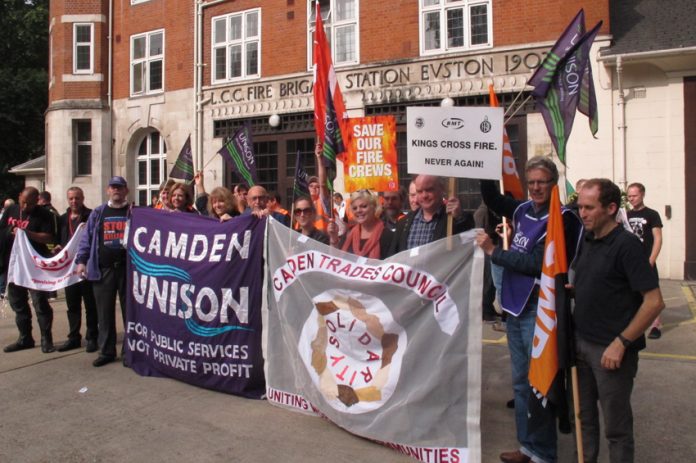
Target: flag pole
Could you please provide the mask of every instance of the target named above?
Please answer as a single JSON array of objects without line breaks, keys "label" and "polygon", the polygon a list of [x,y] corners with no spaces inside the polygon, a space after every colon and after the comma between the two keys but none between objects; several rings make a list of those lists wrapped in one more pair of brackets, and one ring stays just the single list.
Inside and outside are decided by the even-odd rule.
[{"label": "flag pole", "polygon": [[507,117],[504,122],[504,125],[508,123],[512,117],[514,117],[524,106],[532,97],[531,93],[515,110],[512,114]]},{"label": "flag pole", "polygon": [[524,92],[525,91],[523,87],[522,91],[521,89],[510,104],[505,111],[504,115],[508,115],[507,114],[514,106],[516,102],[519,98]]},{"label": "flag pole", "polygon": [[584,461],[583,442],[581,423],[581,419],[579,399],[579,389],[577,371],[577,366],[571,366],[571,374],[572,390],[574,411],[576,438],[576,445],[579,463]]}]

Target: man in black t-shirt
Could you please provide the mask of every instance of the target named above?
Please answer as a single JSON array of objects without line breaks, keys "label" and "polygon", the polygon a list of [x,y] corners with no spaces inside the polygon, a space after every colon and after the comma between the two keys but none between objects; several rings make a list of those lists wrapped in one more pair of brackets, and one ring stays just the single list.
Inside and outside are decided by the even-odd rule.
[{"label": "man in black t-shirt", "polygon": [[[641,183],[631,183],[627,189],[627,198],[632,207],[627,213],[628,222],[633,232],[640,240],[651,265],[657,274],[656,260],[662,247],[662,224],[660,216],[658,212],[645,206],[644,202],[645,188]],[[652,339],[657,339],[661,337],[661,323],[659,315],[651,327],[648,337]]]},{"label": "man in black t-shirt", "polygon": [[597,401],[601,403],[604,419],[605,435],[610,436],[609,451],[612,461],[630,462],[634,458],[633,420],[630,398],[638,365],[638,351],[645,347],[644,332],[664,307],[657,278],[637,238],[617,224],[615,218],[621,202],[620,189],[608,179],[592,179],[587,182],[579,193],[578,208],[587,234],[576,259],[575,288],[575,309],[574,313],[580,410],[582,425],[584,456],[586,461],[597,461],[599,449],[599,417]]},{"label": "man in black t-shirt", "polygon": [[93,362],[93,366],[100,367],[114,361],[116,357],[116,323],[115,310],[116,298],[118,294],[124,325],[126,306],[126,251],[122,244],[129,211],[129,205],[127,199],[128,190],[126,181],[123,177],[117,176],[111,179],[107,188],[108,202],[95,208],[90,215],[87,222],[87,230],[82,239],[76,258],[78,272],[92,282],[94,294],[97,303],[99,356]]},{"label": "man in black t-shirt", "polygon": [[[0,221],[0,239],[2,243],[2,257],[0,261],[4,271],[8,268],[12,248],[17,229],[23,229],[32,245],[38,253],[46,257],[51,255],[46,244],[54,242],[56,230],[54,217],[49,211],[38,205],[39,192],[36,188],[26,187],[19,196],[19,204],[7,208]],[[28,300],[30,295],[41,333],[41,348],[44,353],[49,353],[54,351],[52,332],[53,311],[47,299],[47,292],[32,290],[9,283],[7,292],[10,305],[15,313],[15,319],[19,332],[19,337],[17,341],[5,347],[3,352],[13,352],[34,347],[35,343],[32,334],[31,312]]]}]

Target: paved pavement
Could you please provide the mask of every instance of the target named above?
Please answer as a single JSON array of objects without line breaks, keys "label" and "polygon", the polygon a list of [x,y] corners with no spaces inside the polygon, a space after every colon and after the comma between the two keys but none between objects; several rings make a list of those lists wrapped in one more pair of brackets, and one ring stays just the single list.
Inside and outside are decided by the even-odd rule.
[{"label": "paved pavement", "polygon": [[[140,377],[117,362],[98,369],[90,366],[95,354],[88,354],[82,349],[65,353],[43,354],[36,348],[11,354],[0,353],[0,462],[207,462],[387,462],[414,461],[369,441],[351,435],[326,421],[277,408],[263,401],[244,399],[202,389],[168,379]],[[667,307],[663,316],[665,327],[661,340],[650,341],[641,358],[633,399],[636,428],[637,462],[696,461],[696,441],[693,437],[696,421],[690,388],[696,383],[696,304],[691,286],[683,282],[662,280],[662,285]],[[511,396],[509,357],[504,336],[485,324],[483,356],[482,431],[483,462],[497,462],[499,452],[516,448],[512,411],[505,408],[505,403]],[[15,341],[16,331],[10,307],[0,307],[0,346]],[[56,316],[54,334],[58,345],[67,333],[66,307],[60,298],[54,305]],[[572,462],[574,443],[571,436],[561,436],[559,443],[559,462]],[[608,461],[605,448],[602,462]]]}]

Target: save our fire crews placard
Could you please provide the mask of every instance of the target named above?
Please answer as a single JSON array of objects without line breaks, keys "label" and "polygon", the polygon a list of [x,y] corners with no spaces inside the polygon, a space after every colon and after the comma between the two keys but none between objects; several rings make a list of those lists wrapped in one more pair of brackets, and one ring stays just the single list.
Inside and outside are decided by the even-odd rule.
[{"label": "save our fire crews placard", "polygon": [[496,180],[500,179],[501,171],[503,141],[503,109],[498,107],[407,107],[407,160],[409,173],[437,175],[449,177],[491,179]]},{"label": "save our fire crews placard", "polygon": [[368,189],[374,191],[398,191],[397,155],[396,150],[396,124],[394,116],[370,116],[372,117],[352,118],[348,120],[349,134],[346,143],[346,150],[344,158],[344,179],[346,192],[351,192],[362,189]]}]

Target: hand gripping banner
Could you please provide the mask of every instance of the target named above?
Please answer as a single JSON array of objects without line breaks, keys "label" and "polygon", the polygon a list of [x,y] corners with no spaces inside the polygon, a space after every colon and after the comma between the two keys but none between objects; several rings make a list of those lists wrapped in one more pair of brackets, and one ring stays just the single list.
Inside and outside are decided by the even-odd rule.
[{"label": "hand gripping banner", "polygon": [[71,239],[62,250],[52,257],[42,257],[32,246],[23,229],[18,229],[13,245],[10,258],[8,272],[8,282],[27,288],[44,291],[56,291],[81,281],[81,277],[77,273],[76,269],[77,265],[74,261],[81,238],[84,231],[84,224],[80,224]]},{"label": "hand gripping banner", "polygon": [[265,222],[252,216],[240,217],[221,223],[216,220],[186,213],[162,211],[146,208],[134,208],[128,234],[128,288],[125,345],[125,361],[140,375],[170,377],[202,387],[258,399],[265,391],[261,345],[261,294],[263,270],[263,237]]},{"label": "hand gripping banner", "polygon": [[323,245],[270,220],[268,228],[268,294],[267,397],[271,403],[304,412],[323,416],[350,432],[379,442],[424,462],[480,462],[481,319],[480,314],[483,262],[483,254],[475,245],[473,231],[453,237],[448,250],[448,240],[444,239],[382,261],[357,257]]}]

